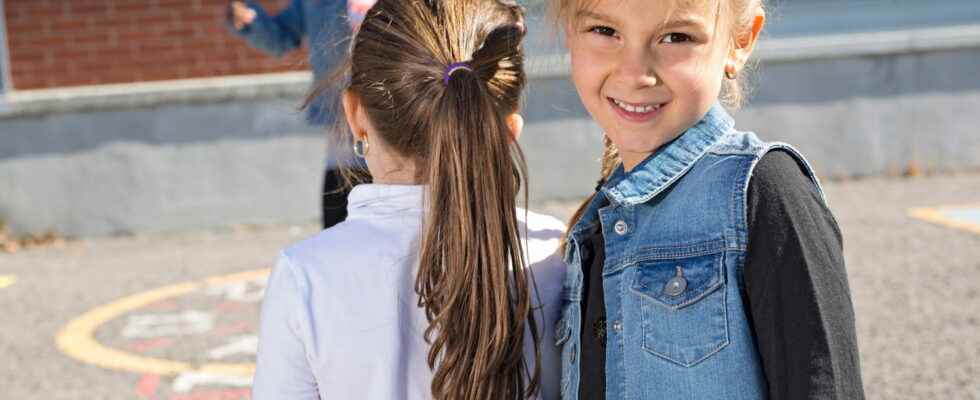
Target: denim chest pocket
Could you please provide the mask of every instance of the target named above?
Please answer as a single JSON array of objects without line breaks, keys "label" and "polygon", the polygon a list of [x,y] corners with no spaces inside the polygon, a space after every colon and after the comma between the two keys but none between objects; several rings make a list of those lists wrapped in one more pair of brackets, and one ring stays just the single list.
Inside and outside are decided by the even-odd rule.
[{"label": "denim chest pocket", "polygon": [[698,364],[724,348],[729,342],[723,252],[713,254],[667,260],[657,260],[638,263],[630,289],[638,299],[640,307],[644,350],[681,366],[690,367]]}]

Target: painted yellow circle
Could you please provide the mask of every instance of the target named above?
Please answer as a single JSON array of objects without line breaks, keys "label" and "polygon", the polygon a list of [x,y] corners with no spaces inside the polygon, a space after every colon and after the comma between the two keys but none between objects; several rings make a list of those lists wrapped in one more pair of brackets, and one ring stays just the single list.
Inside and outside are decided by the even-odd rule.
[{"label": "painted yellow circle", "polygon": [[953,210],[980,209],[980,204],[968,204],[964,205],[953,205],[930,208],[913,208],[908,211],[908,216],[950,228],[957,229],[978,234],[980,234],[980,224],[954,219],[947,216],[943,211]]},{"label": "painted yellow circle", "polygon": [[0,289],[2,289],[11,286],[15,283],[16,283],[16,276],[10,275],[0,275]]},{"label": "painted yellow circle", "polygon": [[95,308],[72,320],[59,331],[56,337],[57,347],[67,355],[83,362],[109,369],[172,376],[185,372],[196,372],[241,377],[251,377],[254,373],[255,365],[250,363],[218,363],[194,364],[133,354],[104,346],[94,338],[95,330],[102,325],[120,316],[144,306],[166,299],[184,295],[207,288],[234,282],[263,279],[269,275],[270,268],[208,278],[201,281],[171,285],[125,297]]}]

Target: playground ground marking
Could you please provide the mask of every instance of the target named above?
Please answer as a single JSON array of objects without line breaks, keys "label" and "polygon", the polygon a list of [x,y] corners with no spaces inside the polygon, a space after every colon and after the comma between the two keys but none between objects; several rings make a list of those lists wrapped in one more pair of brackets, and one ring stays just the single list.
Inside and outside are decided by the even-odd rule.
[{"label": "playground ground marking", "polygon": [[80,361],[109,369],[165,376],[176,376],[186,373],[246,378],[252,378],[255,366],[251,363],[208,363],[197,365],[189,363],[139,355],[108,347],[95,340],[95,332],[102,325],[130,312],[151,304],[232,282],[262,279],[268,276],[270,269],[257,270],[209,278],[199,281],[177,284],[163,287],[121,298],[107,304],[96,307],[69,322],[57,333],[55,341],[58,348],[67,355]]},{"label": "playground ground marking", "polygon": [[918,219],[950,228],[980,234],[980,203],[975,204],[955,205],[940,206],[936,207],[914,208],[909,210],[908,215]]},{"label": "playground ground marking", "polygon": [[16,283],[17,279],[16,276],[12,275],[0,275],[0,289],[3,289],[11,286]]}]

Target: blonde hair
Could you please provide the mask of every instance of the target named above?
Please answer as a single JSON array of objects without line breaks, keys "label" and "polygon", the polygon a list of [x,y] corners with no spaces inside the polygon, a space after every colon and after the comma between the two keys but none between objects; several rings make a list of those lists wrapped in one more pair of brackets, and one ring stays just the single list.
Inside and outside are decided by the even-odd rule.
[{"label": "blonde hair", "polygon": [[[668,16],[678,7],[678,3],[683,2],[688,5],[699,5],[706,9],[713,3],[717,6],[718,17],[715,31],[728,36],[726,52],[736,47],[739,38],[749,33],[757,10],[764,9],[764,0],[675,0]],[[555,24],[566,30],[573,24],[579,10],[594,7],[599,0],[549,0],[548,17]],[[752,64],[747,64],[741,73],[733,79],[724,79],[719,100],[731,109],[736,109],[743,105],[748,89],[746,70],[751,70]],[[607,179],[620,162],[618,152],[614,144],[608,137],[604,137],[604,149],[600,174],[600,181]],[[570,220],[569,227],[574,226],[582,216],[586,207],[594,198],[594,192],[579,207]]]}]

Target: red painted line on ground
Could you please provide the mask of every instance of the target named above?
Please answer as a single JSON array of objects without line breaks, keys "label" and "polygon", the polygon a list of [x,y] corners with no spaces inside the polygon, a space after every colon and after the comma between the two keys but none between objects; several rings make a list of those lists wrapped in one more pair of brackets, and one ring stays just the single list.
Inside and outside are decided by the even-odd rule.
[{"label": "red painted line on ground", "polygon": [[142,399],[155,400],[156,398],[155,394],[160,383],[160,376],[155,374],[144,374],[141,378],[137,385],[136,390],[137,393]]},{"label": "red painted line on ground", "polygon": [[219,327],[211,331],[212,335],[220,337],[225,337],[234,334],[242,333],[247,332],[254,331],[253,325],[247,322],[240,322]]},{"label": "red painted line on ground", "polygon": [[250,388],[236,388],[234,389],[218,389],[201,391],[184,394],[174,394],[170,396],[169,400],[246,400],[250,399]]},{"label": "red painted line on ground", "polygon": [[168,347],[175,343],[175,338],[164,337],[164,338],[149,339],[130,342],[126,347],[130,350],[139,353],[143,353],[149,350],[164,348]]},{"label": "red painted line on ground", "polygon": [[178,305],[176,301],[171,300],[167,300],[149,304],[140,308],[143,310],[156,311],[172,311],[178,309]]},{"label": "red painted line on ground", "polygon": [[240,302],[234,301],[225,301],[218,304],[215,308],[217,311],[226,312],[238,311],[247,308],[246,304]]}]

